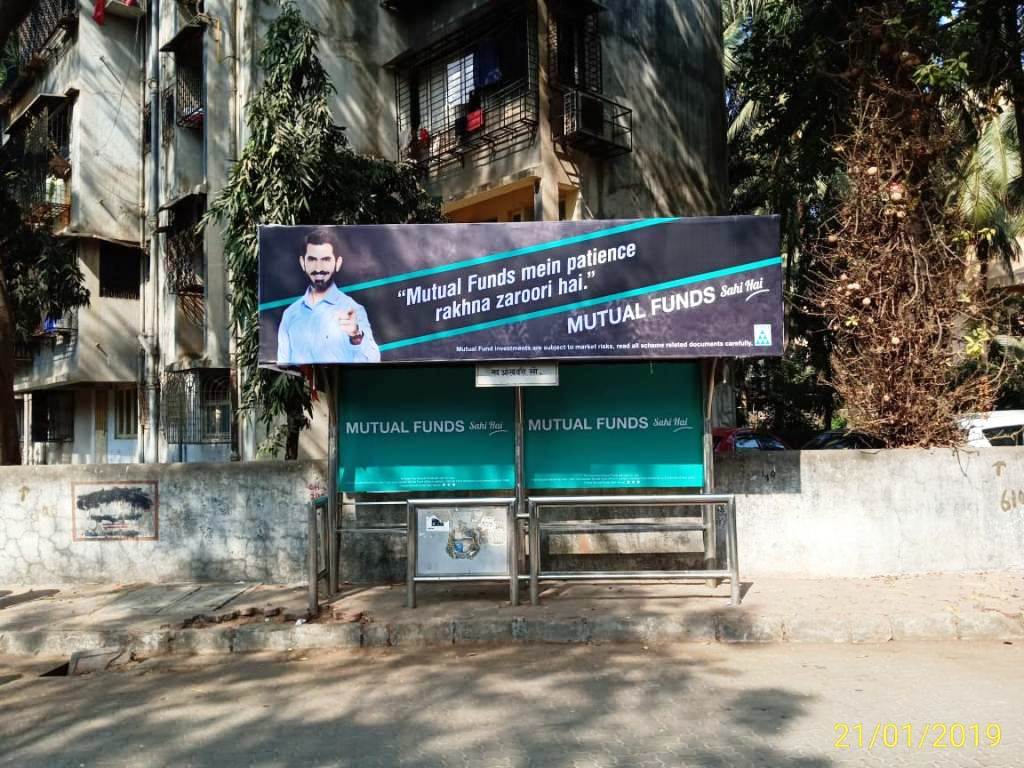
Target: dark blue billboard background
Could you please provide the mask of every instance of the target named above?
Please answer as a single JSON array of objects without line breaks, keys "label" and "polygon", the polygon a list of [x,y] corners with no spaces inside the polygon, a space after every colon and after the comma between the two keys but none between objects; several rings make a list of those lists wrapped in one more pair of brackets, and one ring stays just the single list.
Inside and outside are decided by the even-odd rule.
[{"label": "dark blue billboard background", "polygon": [[[330,226],[344,262],[334,281],[346,299],[362,306],[382,363],[533,359],[623,359],[776,356],[783,354],[783,305],[777,217],[719,217],[711,218],[469,224]],[[308,282],[300,260],[311,227],[264,226],[260,228],[260,362],[268,365],[338,362],[331,335],[302,340],[303,358],[278,361],[278,331],[284,311],[294,304],[293,317],[312,310],[301,304]]]}]

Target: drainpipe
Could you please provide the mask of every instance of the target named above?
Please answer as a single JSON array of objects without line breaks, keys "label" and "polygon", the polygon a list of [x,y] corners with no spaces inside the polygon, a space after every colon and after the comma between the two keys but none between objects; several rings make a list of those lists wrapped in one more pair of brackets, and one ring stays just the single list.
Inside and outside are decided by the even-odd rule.
[{"label": "drainpipe", "polygon": [[159,327],[161,293],[159,289],[159,259],[160,237],[156,230],[159,218],[161,151],[160,55],[159,50],[160,0],[150,0],[149,7],[150,32],[149,37],[148,85],[151,108],[150,131],[150,181],[146,208],[147,220],[152,216],[152,223],[149,234],[149,275],[146,305],[147,321],[139,338],[140,344],[147,359],[145,395],[147,399],[147,414],[145,434],[144,458],[153,463],[159,463],[159,370],[160,366]]}]

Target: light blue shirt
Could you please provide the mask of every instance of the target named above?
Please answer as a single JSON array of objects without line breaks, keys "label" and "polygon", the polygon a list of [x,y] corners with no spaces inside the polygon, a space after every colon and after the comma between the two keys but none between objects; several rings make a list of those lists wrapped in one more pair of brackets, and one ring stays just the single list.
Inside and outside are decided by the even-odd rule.
[{"label": "light blue shirt", "polygon": [[[287,308],[283,315],[278,332],[278,345],[277,364],[292,365],[323,363],[380,363],[381,356],[364,308],[333,285],[315,306],[310,303],[311,288],[307,288],[305,295]],[[354,344],[349,336],[341,327],[341,314],[353,308],[356,312],[356,320],[363,337],[360,343]]]}]

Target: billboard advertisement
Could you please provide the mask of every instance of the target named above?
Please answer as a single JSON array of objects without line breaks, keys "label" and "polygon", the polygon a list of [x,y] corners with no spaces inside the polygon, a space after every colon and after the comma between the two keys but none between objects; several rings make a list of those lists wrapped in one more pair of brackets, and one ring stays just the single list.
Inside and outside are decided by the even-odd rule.
[{"label": "billboard advertisement", "polygon": [[261,226],[259,236],[260,363],[269,366],[513,360],[629,359],[772,356],[782,355],[783,311],[779,226],[777,217],[716,217],[475,224],[312,226]]},{"label": "billboard advertisement", "polygon": [[[573,488],[701,488],[703,481],[703,463],[700,365],[695,363],[694,362],[561,364],[559,386],[528,388],[524,394],[525,474],[530,489]],[[350,367],[342,370],[339,431],[339,488],[346,492],[497,491],[515,488],[514,391],[509,388],[476,387],[474,369],[469,366],[425,366],[412,368],[378,367]]]},{"label": "billboard advertisement", "polygon": [[526,482],[530,489],[639,488],[701,488],[704,482],[702,392],[699,363],[635,363],[618,365],[590,364],[561,366],[559,386],[528,388],[524,392]]}]

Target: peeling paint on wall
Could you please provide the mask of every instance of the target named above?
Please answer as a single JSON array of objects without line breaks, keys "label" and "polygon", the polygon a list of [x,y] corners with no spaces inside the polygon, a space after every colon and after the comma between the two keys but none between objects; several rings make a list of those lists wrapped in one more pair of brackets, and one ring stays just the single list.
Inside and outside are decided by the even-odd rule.
[{"label": "peeling paint on wall", "polygon": [[155,481],[130,483],[72,483],[73,537],[75,541],[145,540],[156,541],[159,537],[158,485]]}]

